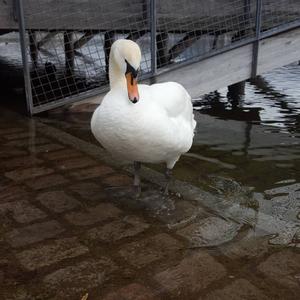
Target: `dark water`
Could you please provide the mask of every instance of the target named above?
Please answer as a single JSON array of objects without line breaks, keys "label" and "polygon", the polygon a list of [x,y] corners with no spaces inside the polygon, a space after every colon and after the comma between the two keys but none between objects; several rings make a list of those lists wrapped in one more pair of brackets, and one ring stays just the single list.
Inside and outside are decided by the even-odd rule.
[{"label": "dark water", "polygon": [[[197,125],[194,144],[186,163],[191,162],[191,165],[197,165],[196,169],[199,169],[199,174],[192,176],[194,181],[198,176],[205,176],[205,172],[200,171],[208,165],[218,175],[233,177],[244,184],[252,187],[260,192],[273,187],[281,181],[299,182],[300,126],[300,66],[296,63],[274,71],[259,78],[254,82],[246,82],[245,95],[235,99],[227,98],[227,89],[225,89],[195,101]],[[197,154],[205,157],[196,157]],[[214,159],[213,163],[209,159]]]}]

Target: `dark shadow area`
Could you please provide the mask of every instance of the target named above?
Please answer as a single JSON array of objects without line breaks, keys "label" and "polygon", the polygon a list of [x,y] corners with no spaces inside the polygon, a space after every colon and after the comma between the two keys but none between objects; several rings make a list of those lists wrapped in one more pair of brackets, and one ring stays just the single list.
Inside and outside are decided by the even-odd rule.
[{"label": "dark shadow area", "polygon": [[21,113],[24,114],[26,113],[26,98],[24,86],[23,71],[20,66],[15,66],[0,58],[0,91],[1,89],[0,105]]},{"label": "dark shadow area", "polygon": [[253,121],[260,121],[260,117],[259,113],[261,109],[260,107],[254,107],[245,109],[242,105],[244,97],[244,95],[229,93],[227,95],[227,99],[224,99],[217,91],[206,95],[201,100],[194,103],[194,107],[201,110],[201,113],[207,114],[213,116],[223,119],[228,119],[233,120],[250,122]]}]

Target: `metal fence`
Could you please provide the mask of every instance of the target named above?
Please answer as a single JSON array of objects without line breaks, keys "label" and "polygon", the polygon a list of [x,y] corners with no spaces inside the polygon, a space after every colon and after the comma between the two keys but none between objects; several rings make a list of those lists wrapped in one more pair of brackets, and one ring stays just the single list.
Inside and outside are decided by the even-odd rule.
[{"label": "metal fence", "polygon": [[[47,1],[37,0],[15,0],[21,43],[29,114],[36,113],[100,93],[107,89],[108,77],[108,59],[110,48],[114,40],[121,38],[134,40],[141,46],[143,57],[141,67],[141,78],[147,78],[161,72],[217,54],[248,43],[254,43],[254,59],[252,63],[256,64],[255,53],[259,40],[272,34],[300,25],[300,0],[130,0],[73,0],[65,1],[51,0]],[[255,64],[253,68],[253,77],[255,74]]]}]

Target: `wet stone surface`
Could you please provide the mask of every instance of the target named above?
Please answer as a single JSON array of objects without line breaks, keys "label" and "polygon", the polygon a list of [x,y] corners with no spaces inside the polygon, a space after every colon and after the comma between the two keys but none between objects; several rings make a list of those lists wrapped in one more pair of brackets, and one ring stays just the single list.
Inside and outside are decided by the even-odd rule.
[{"label": "wet stone surface", "polygon": [[86,179],[102,177],[106,176],[109,174],[113,173],[114,171],[111,167],[103,165],[104,166],[100,165],[102,166],[98,166],[89,168],[82,169],[75,172],[71,172],[70,175],[73,178],[78,180],[82,180]]},{"label": "wet stone surface", "polygon": [[92,225],[96,223],[114,218],[117,218],[121,213],[121,212],[118,208],[113,205],[109,203],[103,203],[93,207],[89,207],[86,211],[74,212],[67,214],[65,217],[70,223],[74,225],[81,226]]},{"label": "wet stone surface", "polygon": [[80,205],[80,202],[74,198],[68,195],[63,191],[52,191],[50,192],[41,193],[37,196],[37,200],[44,206],[50,210],[57,213],[61,213],[66,211],[71,210]]},{"label": "wet stone surface", "polygon": [[145,231],[150,225],[146,223],[141,219],[134,216],[127,216],[121,219],[95,228],[90,229],[87,233],[87,238],[91,240],[104,241],[102,242],[111,243],[124,238],[132,237],[136,235]]},{"label": "wet stone surface", "polygon": [[[201,201],[192,201],[172,193],[167,196],[163,195],[160,188],[154,184],[143,180],[142,196],[136,198],[131,187],[132,175],[119,168],[107,164],[98,157],[87,154],[84,147],[79,150],[72,147],[78,142],[62,143],[56,133],[48,136],[45,131],[27,132],[27,119],[14,115],[12,119],[0,112],[0,218],[0,293],[5,300],[54,300],[58,299],[79,300],[88,292],[88,300],[118,300],[247,299],[275,299],[276,294],[281,299],[299,299],[299,236],[294,234],[292,249],[274,247],[269,244],[270,236],[249,233],[249,229],[234,221],[222,217],[200,205]],[[287,191],[278,190],[267,192],[271,197]],[[291,185],[290,189],[298,188]]]},{"label": "wet stone surface", "polygon": [[218,217],[209,217],[201,220],[200,222],[194,223],[178,231],[177,234],[187,238],[193,246],[216,246],[222,244],[231,240],[237,235],[240,225],[234,222],[225,220]]},{"label": "wet stone surface", "polygon": [[215,291],[210,293],[204,297],[200,297],[199,300],[208,300],[212,299],[219,300],[248,300],[255,299],[264,300],[271,299],[264,295],[262,291],[258,289],[252,284],[246,280],[244,279],[238,279],[233,282],[227,285],[226,287],[222,289],[218,289]]},{"label": "wet stone surface", "polygon": [[227,256],[233,259],[244,258],[253,259],[262,257],[268,252],[270,248],[269,242],[269,237],[259,237],[252,234],[248,234],[248,235],[237,241],[229,243],[225,245],[221,248],[222,253]]},{"label": "wet stone surface", "polygon": [[43,241],[47,239],[56,237],[65,230],[57,221],[50,221],[42,223],[36,223],[32,225],[25,227],[18,228],[11,231],[6,234],[6,239],[9,244],[13,247],[20,247],[32,244],[38,242]]},{"label": "wet stone surface", "polygon": [[124,246],[118,253],[127,261],[134,266],[140,268],[161,259],[165,259],[170,256],[175,254],[182,248],[182,244],[178,241],[166,234],[159,234],[153,237],[133,242]]},{"label": "wet stone surface", "polygon": [[45,288],[49,294],[53,294],[57,298],[65,298],[83,293],[87,290],[98,286],[102,286],[109,279],[111,274],[117,270],[117,267],[113,261],[106,257],[102,257],[98,259],[92,259],[88,260],[60,269],[50,274],[46,275],[43,281]]},{"label": "wet stone surface", "polygon": [[48,175],[33,179],[25,181],[25,184],[34,190],[38,190],[56,186],[63,185],[69,182],[70,181],[63,176],[59,174],[51,174],[49,175]]},{"label": "wet stone surface", "polygon": [[154,279],[166,290],[175,296],[187,297],[188,293],[195,293],[200,291],[205,288],[211,283],[220,279],[226,275],[226,271],[224,267],[208,254],[204,252],[200,252],[193,254],[186,257],[177,265],[159,273],[154,276]]},{"label": "wet stone surface", "polygon": [[265,277],[270,278],[278,284],[291,289],[295,289],[299,288],[300,284],[300,253],[295,251],[289,250],[285,250],[280,252],[275,253],[270,256],[263,262],[258,266],[258,270],[263,273]]},{"label": "wet stone surface", "polygon": [[105,296],[103,300],[121,300],[119,299],[128,300],[132,300],[136,299],[143,300],[152,300],[156,299],[157,300],[162,299],[157,295],[155,295],[155,292],[150,290],[150,289],[140,284],[137,283],[133,283],[129,285],[124,287],[115,292],[110,293],[106,296]]},{"label": "wet stone surface", "polygon": [[23,267],[30,271],[34,270],[57,263],[65,259],[68,259],[82,255],[88,252],[88,248],[82,245],[78,242],[76,238],[64,238],[66,239],[56,240],[49,244],[45,245],[18,253],[17,253],[16,257],[20,262]]},{"label": "wet stone surface", "polygon": [[31,168],[20,169],[16,170],[7,172],[6,171],[5,176],[8,178],[13,180],[17,182],[22,181],[28,179],[34,178],[40,176],[50,174],[54,172],[54,170],[49,168],[41,167],[33,167]]},{"label": "wet stone surface", "polygon": [[20,200],[18,201],[13,201],[6,203],[0,204],[0,215],[4,215],[11,214],[12,217],[16,222],[21,223],[29,223],[33,221],[41,219],[46,218],[47,215],[42,211],[25,200]]},{"label": "wet stone surface", "polygon": [[88,182],[79,182],[81,183],[77,183],[74,185],[69,186],[69,189],[82,198],[86,200],[96,200],[97,202],[101,202],[101,200],[105,199],[107,196],[103,188],[100,183]]}]

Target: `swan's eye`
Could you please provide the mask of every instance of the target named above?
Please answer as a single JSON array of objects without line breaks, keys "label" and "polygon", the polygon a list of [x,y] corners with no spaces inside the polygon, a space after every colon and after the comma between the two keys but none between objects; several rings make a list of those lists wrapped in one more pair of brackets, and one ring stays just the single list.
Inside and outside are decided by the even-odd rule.
[{"label": "swan's eye", "polygon": [[136,78],[138,74],[138,70],[139,72],[138,68],[137,70],[133,68],[131,64],[125,59],[126,64],[127,68],[126,66],[126,70],[125,74],[131,73],[134,79],[135,78]]}]

